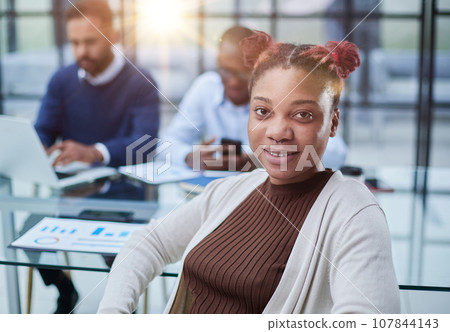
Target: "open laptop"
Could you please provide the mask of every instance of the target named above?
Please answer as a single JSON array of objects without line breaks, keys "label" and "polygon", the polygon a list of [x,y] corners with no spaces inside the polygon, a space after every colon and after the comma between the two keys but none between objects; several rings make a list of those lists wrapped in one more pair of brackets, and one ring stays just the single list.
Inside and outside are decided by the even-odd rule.
[{"label": "open laptop", "polygon": [[90,182],[117,174],[117,170],[110,167],[96,167],[92,168],[72,174],[57,174],[52,165],[52,160],[48,157],[44,148],[32,124],[26,120],[10,116],[0,115],[0,174],[13,178],[26,180],[60,189],[67,187]]}]

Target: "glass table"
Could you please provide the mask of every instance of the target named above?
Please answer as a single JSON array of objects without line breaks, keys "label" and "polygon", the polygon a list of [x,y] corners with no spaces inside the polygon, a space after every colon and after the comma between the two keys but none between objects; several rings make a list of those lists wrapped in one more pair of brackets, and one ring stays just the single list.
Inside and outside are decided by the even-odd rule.
[{"label": "glass table", "polygon": [[[100,272],[109,272],[110,268],[107,264],[108,259],[100,260],[84,259],[88,255],[99,255],[93,254],[71,252],[67,254],[68,261],[64,259],[60,252],[49,252],[41,253],[28,250],[9,248],[10,243],[46,216],[53,217],[69,217],[76,218],[84,210],[103,211],[110,213],[126,211],[132,213],[133,222],[146,223],[152,218],[164,216],[178,205],[183,204],[187,201],[186,193],[179,189],[177,184],[151,185],[121,177],[112,181],[102,181],[72,189],[61,191],[18,181],[13,181],[0,177],[0,222],[0,264],[6,265],[6,277],[9,313],[21,313],[19,290],[18,273],[17,266],[23,266],[67,270],[76,270]],[[169,270],[161,276],[178,276]]]},{"label": "glass table", "polygon": [[[82,210],[111,211],[131,211],[135,220],[142,222],[165,215],[178,206],[187,202],[186,193],[177,184],[149,185],[122,177],[112,181],[104,181],[65,191],[54,191],[47,188],[0,178],[0,207],[1,213],[0,242],[0,264],[7,265],[8,304],[10,313],[20,313],[19,290],[17,266],[43,267],[55,269],[109,272],[108,264],[89,263],[91,260],[83,260],[83,253],[69,253],[70,263],[65,262],[60,253],[46,253],[42,255],[23,250],[7,248],[9,244],[20,235],[23,230],[41,219],[31,220],[30,215],[39,216],[62,216],[77,217]],[[428,169],[427,190],[418,190],[422,170],[392,167],[366,171],[367,177],[375,177],[395,188],[394,192],[382,192],[374,193],[386,215],[391,234],[394,264],[400,289],[415,290],[450,291],[450,264],[445,263],[450,255],[450,216],[447,211],[450,204],[450,169]],[[169,271],[164,275],[175,276],[175,272]]]}]

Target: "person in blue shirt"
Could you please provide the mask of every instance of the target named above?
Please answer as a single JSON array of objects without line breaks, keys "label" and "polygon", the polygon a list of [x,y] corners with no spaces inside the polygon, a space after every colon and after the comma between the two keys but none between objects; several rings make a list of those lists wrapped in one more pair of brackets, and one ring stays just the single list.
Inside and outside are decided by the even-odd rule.
[{"label": "person in blue shirt", "polygon": [[[48,153],[59,150],[59,154],[53,165],[65,165],[75,161],[85,162],[91,164],[101,164],[115,167],[126,164],[126,147],[144,135],[156,137],[159,125],[159,99],[155,83],[149,73],[135,67],[126,61],[111,45],[118,42],[118,34],[113,25],[113,14],[106,0],[81,0],[71,5],[66,13],[68,39],[71,45],[77,63],[62,68],[55,73],[51,79],[40,109],[35,126],[37,132]],[[71,313],[78,299],[78,295],[71,280],[60,270],[39,269],[46,285],[55,285],[60,293],[56,313]]]},{"label": "person in blue shirt", "polygon": [[[248,141],[247,127],[249,112],[249,95],[248,86],[251,70],[244,65],[242,53],[239,44],[243,39],[251,35],[255,32],[243,26],[234,26],[224,32],[220,39],[216,71],[209,71],[197,77],[179,104],[179,111],[168,126],[162,133],[161,140],[172,143],[170,147],[158,150],[157,158],[162,158],[170,152],[172,163],[181,166],[188,166],[195,169],[198,164],[202,169],[223,170],[250,170],[259,165],[255,158],[250,158],[252,153]],[[347,147],[340,135],[330,139],[325,153],[322,160],[326,168],[338,169],[344,165],[347,151]],[[242,154],[227,154],[227,147],[221,145],[223,138],[242,142]],[[194,158],[199,158],[196,165]]]},{"label": "person in blue shirt", "polygon": [[[223,33],[220,40],[217,62],[217,71],[209,71],[199,76],[194,82],[183,98],[179,106],[180,111],[176,114],[167,128],[162,132],[161,140],[173,143],[164,153],[158,153],[158,157],[170,152],[173,164],[193,167],[193,144],[204,144],[201,154],[202,162],[201,167],[205,169],[227,169],[229,162],[225,153],[220,161],[213,155],[222,139],[226,138],[239,141],[243,144],[248,144],[247,125],[249,110],[249,102],[248,81],[252,71],[243,64],[242,54],[239,48],[239,42],[254,33],[250,29],[240,26],[234,26]],[[235,165],[239,168],[249,161],[248,155],[244,152],[236,157]]]}]

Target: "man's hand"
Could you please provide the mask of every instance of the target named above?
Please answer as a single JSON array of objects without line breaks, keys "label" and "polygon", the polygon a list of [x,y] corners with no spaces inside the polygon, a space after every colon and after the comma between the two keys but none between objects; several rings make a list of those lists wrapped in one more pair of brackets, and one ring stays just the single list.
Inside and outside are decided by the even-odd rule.
[{"label": "man's hand", "polygon": [[187,155],[185,159],[186,164],[191,168],[194,168],[194,166],[198,165],[199,161],[195,161],[194,158],[200,158],[200,168],[203,169],[207,169],[206,166],[205,161],[214,160],[215,160],[214,155],[218,148],[210,145],[215,141],[215,137],[214,137],[209,140],[207,140],[203,141],[201,145],[197,147],[196,152],[192,152]]},{"label": "man's hand", "polygon": [[[189,167],[198,169],[199,166],[201,170],[217,170],[224,171],[222,170],[237,171],[250,171],[258,167],[248,155],[244,153],[237,155],[236,151],[232,151],[231,145],[218,145],[212,146],[211,144],[215,141],[215,137],[210,140],[202,142],[202,145],[198,147],[196,151],[188,154],[185,159],[186,163]],[[220,157],[215,157],[215,153],[222,153]]]},{"label": "man's hand", "polygon": [[101,153],[92,145],[87,145],[70,140],[66,140],[62,142],[54,145],[47,150],[48,155],[57,150],[61,151],[60,155],[54,160],[53,166],[59,165],[62,166],[66,165],[74,161],[79,161],[88,163],[92,164],[96,162],[100,162],[103,161],[103,157]]}]

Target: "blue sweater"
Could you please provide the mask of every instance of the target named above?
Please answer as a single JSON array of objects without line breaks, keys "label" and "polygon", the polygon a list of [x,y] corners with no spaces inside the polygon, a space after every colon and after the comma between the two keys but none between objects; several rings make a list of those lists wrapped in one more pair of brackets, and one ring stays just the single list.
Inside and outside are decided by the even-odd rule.
[{"label": "blue sweater", "polygon": [[[126,146],[146,134],[156,139],[159,125],[159,102],[158,93],[155,88],[130,65],[126,63],[123,69],[113,81],[101,86],[94,86],[85,81],[78,78],[78,66],[74,64],[58,70],[51,79],[37,118],[35,127],[42,142],[48,147],[54,144],[57,138],[64,140],[69,139],[89,145],[97,143],[103,143],[109,151],[111,158],[109,165],[115,167],[126,164]],[[155,85],[154,81],[148,73],[143,71],[146,77]]]}]

